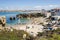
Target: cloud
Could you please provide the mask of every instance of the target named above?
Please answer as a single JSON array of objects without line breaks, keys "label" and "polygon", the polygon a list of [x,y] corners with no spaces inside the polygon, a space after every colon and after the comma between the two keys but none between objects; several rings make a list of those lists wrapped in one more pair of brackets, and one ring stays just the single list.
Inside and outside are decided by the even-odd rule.
[{"label": "cloud", "polygon": [[47,9],[45,10],[49,9],[58,8],[60,7],[60,5],[47,5],[43,6],[36,6],[33,8],[38,10],[41,9]]},{"label": "cloud", "polygon": [[56,8],[60,8],[60,5],[53,5],[49,4],[51,5],[44,5],[32,6],[31,6],[19,7],[21,6],[17,7],[19,6],[10,6],[4,7],[0,7],[1,11],[2,9],[13,10],[18,10],[16,9],[21,10],[36,10],[47,9],[45,10]]}]

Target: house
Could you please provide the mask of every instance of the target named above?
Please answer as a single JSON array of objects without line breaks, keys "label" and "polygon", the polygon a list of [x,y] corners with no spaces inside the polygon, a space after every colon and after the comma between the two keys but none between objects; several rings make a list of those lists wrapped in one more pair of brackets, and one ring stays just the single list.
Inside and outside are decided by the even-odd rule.
[{"label": "house", "polygon": [[45,14],[47,19],[48,18],[51,16],[51,12],[46,12]]},{"label": "house", "polygon": [[57,20],[60,19],[60,16],[51,16],[53,17],[57,19]]}]

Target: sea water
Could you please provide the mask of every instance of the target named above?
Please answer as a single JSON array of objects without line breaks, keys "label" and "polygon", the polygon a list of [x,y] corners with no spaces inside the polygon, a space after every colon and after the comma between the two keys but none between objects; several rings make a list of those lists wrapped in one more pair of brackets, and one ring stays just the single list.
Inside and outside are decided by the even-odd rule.
[{"label": "sea water", "polygon": [[28,19],[24,18],[22,19],[21,17],[20,19],[16,18],[16,19],[11,21],[10,18],[11,17],[16,17],[16,15],[21,14],[25,14],[22,12],[0,12],[0,16],[6,16],[6,22],[7,24],[16,25],[14,24],[22,23],[23,24],[28,22]]}]

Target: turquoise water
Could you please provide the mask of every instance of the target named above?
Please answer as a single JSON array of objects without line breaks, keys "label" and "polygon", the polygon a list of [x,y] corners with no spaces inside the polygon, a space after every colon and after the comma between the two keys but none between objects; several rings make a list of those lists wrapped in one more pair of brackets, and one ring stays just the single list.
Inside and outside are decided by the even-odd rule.
[{"label": "turquoise water", "polygon": [[0,12],[0,16],[6,16],[6,23],[9,24],[14,25],[15,24],[22,23],[23,24],[28,22],[28,19],[25,18],[21,19],[16,18],[16,19],[11,21],[9,18],[12,16],[12,17],[16,17],[17,14],[25,14],[22,12]]}]

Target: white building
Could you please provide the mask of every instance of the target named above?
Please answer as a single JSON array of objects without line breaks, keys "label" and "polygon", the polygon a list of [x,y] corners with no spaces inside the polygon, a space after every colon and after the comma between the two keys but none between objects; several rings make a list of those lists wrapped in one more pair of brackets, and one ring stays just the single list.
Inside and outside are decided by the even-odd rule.
[{"label": "white building", "polygon": [[46,14],[45,14],[47,18],[51,16],[51,13],[50,12],[46,12]]},{"label": "white building", "polygon": [[60,19],[60,16],[56,15],[58,16],[51,16],[57,19]]}]

